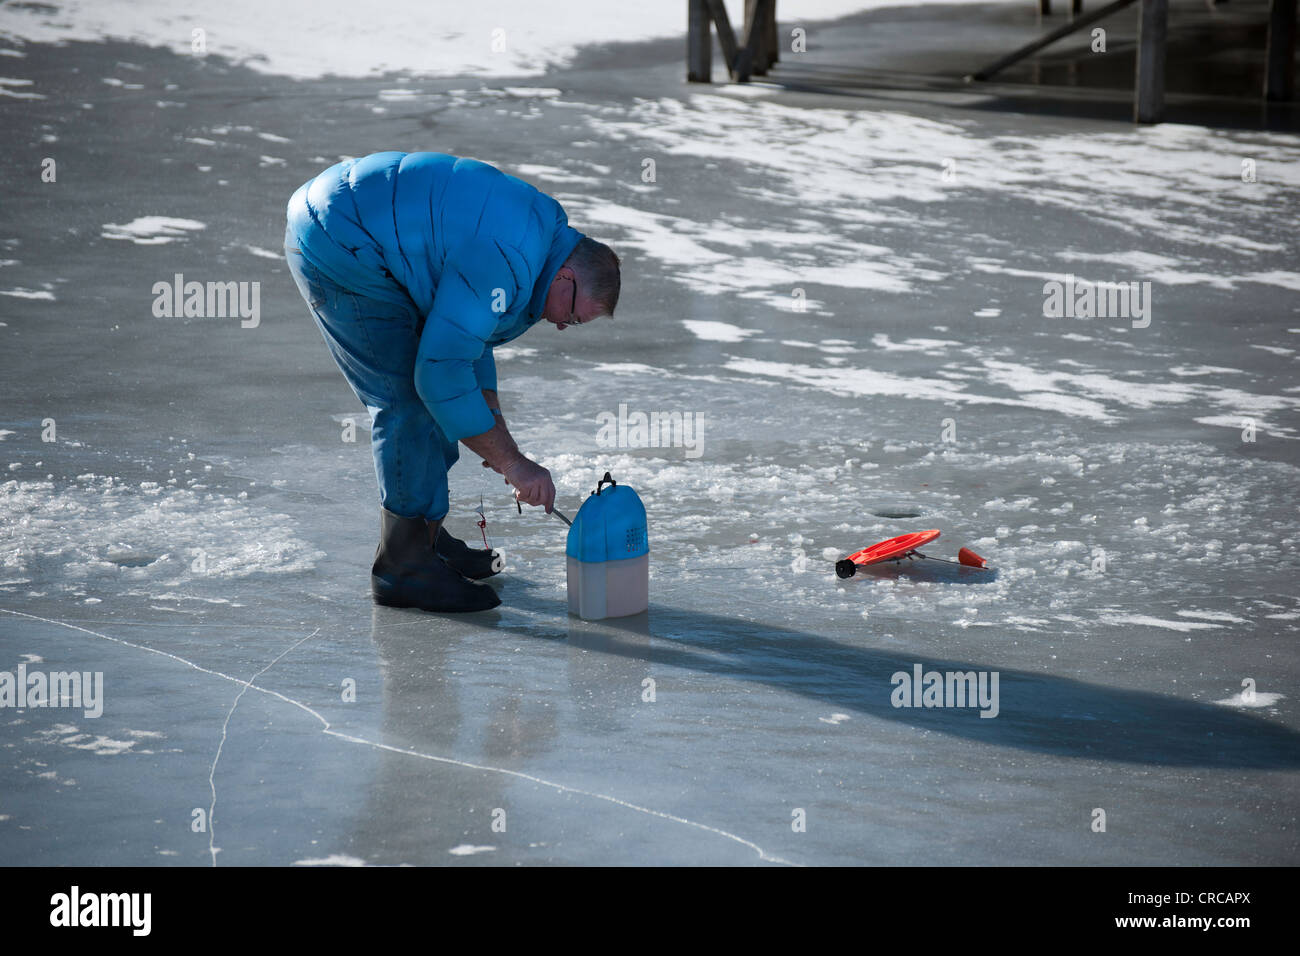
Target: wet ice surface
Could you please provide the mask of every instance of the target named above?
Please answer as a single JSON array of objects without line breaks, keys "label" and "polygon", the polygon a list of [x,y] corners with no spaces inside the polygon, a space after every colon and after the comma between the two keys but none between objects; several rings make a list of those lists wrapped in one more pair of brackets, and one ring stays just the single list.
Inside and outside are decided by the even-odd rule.
[{"label": "wet ice surface", "polygon": [[[625,76],[580,69],[532,81],[295,85],[132,47],[73,46],[57,53],[32,45],[10,66],[46,98],[3,105],[16,141],[65,149],[58,183],[18,191],[0,248],[0,364],[0,667],[105,673],[104,716],[69,708],[1,709],[0,858],[6,862],[170,864],[863,863],[1295,863],[1297,795],[1296,356],[1300,338],[1294,229],[1300,150],[1290,136],[957,113],[926,106],[856,111],[836,102],[682,90],[679,63],[633,62]],[[561,333],[538,328],[499,353],[504,407],[521,444],[553,472],[569,515],[606,469],[639,492],[651,517],[651,611],[629,621],[586,623],[566,616],[562,523],[515,506],[469,452],[453,473],[452,529],[473,541],[472,510],[483,496],[492,540],[508,557],[500,610],[463,619],[373,608],[366,578],[377,522],[364,413],[339,377],[276,255],[285,196],[336,157],[392,144],[480,155],[558,194],[575,222],[627,254],[620,318]],[[1068,273],[1098,281],[1153,281],[1153,322],[1043,318],[1043,281]],[[262,320],[154,318],[151,287],[179,272],[191,278],[262,282]],[[1000,712],[892,707],[892,674],[923,669],[999,672]],[[962,544],[989,558],[994,574],[934,563],[835,577],[835,559],[889,535],[940,528],[927,553],[952,559]],[[699,415],[690,447],[601,447],[598,414],[639,411]],[[112,156],[112,189],[82,172],[88,143]],[[1254,156],[1260,181],[1241,182],[1241,159]],[[90,78],[131,74],[139,92]],[[1095,807],[1106,810],[1107,833],[1090,831]]]}]

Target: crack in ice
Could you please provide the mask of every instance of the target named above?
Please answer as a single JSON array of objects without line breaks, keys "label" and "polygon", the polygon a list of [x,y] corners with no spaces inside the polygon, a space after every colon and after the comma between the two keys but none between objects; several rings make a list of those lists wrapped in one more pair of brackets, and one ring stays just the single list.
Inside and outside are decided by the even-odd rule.
[{"label": "crack in ice", "polygon": [[[1,612],[71,629],[130,648],[163,656],[197,671],[242,685],[240,696],[249,689],[274,697],[309,714],[321,723],[323,734],[349,742],[395,753],[468,769],[494,773],[529,781],[560,792],[596,799],[640,813],[711,833],[753,850],[761,861],[793,866],[801,865],[769,853],[755,843],[728,831],[673,814],[632,803],[611,795],[569,786],[519,771],[468,762],[390,745],[334,730],[326,718],[309,706],[274,690],[256,685],[253,681],[289,652],[319,631],[305,637],[284,652],[252,679],[247,681],[195,663],[172,653],[125,640],[62,621],[0,607]],[[210,845],[211,850],[211,816],[209,816]]]},{"label": "crack in ice", "polygon": [[220,851],[215,845],[215,810],[216,800],[215,773],[227,736],[228,724],[236,709],[240,700],[256,679],[264,674],[292,651],[320,632],[318,626],[312,633],[302,638],[286,649],[245,683],[235,698],[222,726],[221,737],[214,759],[210,768],[209,779],[211,799],[207,821],[207,827],[209,834],[209,850],[213,866],[216,867],[216,854]]}]

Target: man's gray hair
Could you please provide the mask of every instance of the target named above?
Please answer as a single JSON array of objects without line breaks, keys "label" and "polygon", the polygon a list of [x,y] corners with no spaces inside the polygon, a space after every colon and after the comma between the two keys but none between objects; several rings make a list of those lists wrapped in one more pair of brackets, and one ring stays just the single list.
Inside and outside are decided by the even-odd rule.
[{"label": "man's gray hair", "polygon": [[584,236],[564,264],[574,270],[585,294],[600,305],[605,315],[612,317],[619,298],[621,283],[619,258],[609,246]]}]

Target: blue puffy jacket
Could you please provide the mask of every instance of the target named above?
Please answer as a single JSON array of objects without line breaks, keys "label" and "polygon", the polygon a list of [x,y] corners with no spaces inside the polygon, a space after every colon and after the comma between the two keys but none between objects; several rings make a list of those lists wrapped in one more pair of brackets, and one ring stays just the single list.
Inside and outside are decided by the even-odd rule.
[{"label": "blue puffy jacket", "polygon": [[482,162],[438,153],[383,152],[333,165],[298,188],[288,204],[288,223],[306,260],[335,282],[359,294],[397,302],[412,301],[425,319],[414,369],[414,387],[445,434],[453,441],[490,430],[495,421],[480,390],[497,388],[492,348],[520,336],[540,318],[553,277],[581,239],[558,202],[524,182]]}]

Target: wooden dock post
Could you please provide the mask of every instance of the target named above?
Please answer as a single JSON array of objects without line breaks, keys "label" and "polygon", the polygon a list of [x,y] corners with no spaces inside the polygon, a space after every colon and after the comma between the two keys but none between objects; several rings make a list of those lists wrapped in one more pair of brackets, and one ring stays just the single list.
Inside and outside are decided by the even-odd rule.
[{"label": "wooden dock post", "polygon": [[710,83],[712,70],[712,39],[710,25],[710,18],[707,0],[688,0],[688,33],[687,40],[688,82]]},{"label": "wooden dock post", "polygon": [[747,82],[751,75],[762,75],[778,58],[778,38],[775,11],[776,0],[747,0],[745,10],[745,30],[742,40],[743,45],[738,43],[723,0],[688,0],[688,33],[687,38],[688,82],[711,83],[711,27],[716,29],[724,61],[733,80],[739,83]]},{"label": "wooden dock post", "polygon": [[[766,8],[763,12],[763,21],[759,26],[760,32],[751,72],[757,76],[765,75],[769,68],[776,63],[779,57],[777,28],[775,14],[775,2],[765,4]],[[760,0],[745,0],[745,15],[743,36],[747,38],[754,27],[755,18],[759,15]]]},{"label": "wooden dock post", "polygon": [[1265,83],[1265,99],[1271,101],[1290,101],[1294,99],[1295,85],[1295,70],[1294,66],[1297,10],[1297,0],[1271,0],[1267,40]]},{"label": "wooden dock post", "polygon": [[764,42],[767,52],[767,69],[773,66],[780,60],[780,41],[776,16],[776,1],[772,1],[764,32]]},{"label": "wooden dock post", "polygon": [[707,6],[715,25],[724,61],[730,74],[734,76],[736,71],[738,51],[735,36],[723,0],[706,0]]},{"label": "wooden dock post", "polygon": [[1167,26],[1168,0],[1141,0],[1141,5],[1135,85],[1134,120],[1140,123],[1157,123],[1162,120],[1164,111],[1165,61]]},{"label": "wooden dock post", "polygon": [[768,19],[774,16],[775,0],[753,0],[752,9],[747,2],[746,11],[746,27],[743,37],[743,45],[739,49],[735,58],[734,78],[737,83],[747,83],[751,76],[759,72],[758,66],[762,61],[766,47],[765,40]]}]

